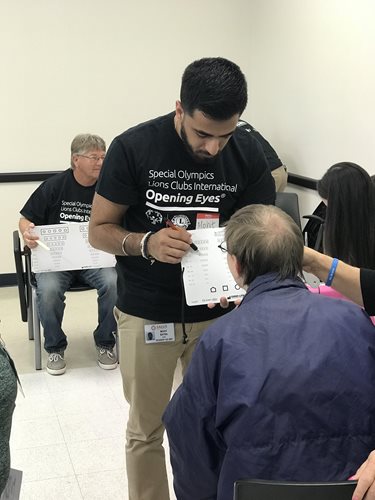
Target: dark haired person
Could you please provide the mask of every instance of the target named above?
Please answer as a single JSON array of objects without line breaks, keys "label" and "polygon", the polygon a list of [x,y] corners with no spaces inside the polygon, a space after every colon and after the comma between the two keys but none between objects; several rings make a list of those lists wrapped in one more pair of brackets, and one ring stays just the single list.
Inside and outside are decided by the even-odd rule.
[{"label": "dark haired person", "polygon": [[[65,293],[76,279],[96,289],[98,294],[98,325],[93,334],[97,350],[98,365],[104,369],[115,369],[118,364],[114,349],[116,324],[113,314],[116,297],[116,272],[114,268],[101,268],[67,271],[36,273],[38,313],[44,330],[44,347],[48,354],[47,372],[52,375],[62,375],[66,370],[65,352],[68,342],[62,327],[62,323],[65,306]],[[38,238],[32,231],[35,225],[60,224],[67,222],[88,222],[96,184],[103,162],[106,150],[106,143],[101,137],[91,134],[79,134],[71,142],[71,168],[55,175],[45,181],[33,192],[20,212],[22,216],[19,222],[19,229],[27,246],[32,249],[36,247]]]},{"label": "dark haired person", "polygon": [[276,191],[280,192],[284,191],[287,184],[288,176],[286,167],[281,160],[275,150],[267,140],[263,137],[259,131],[255,129],[252,125],[247,122],[243,120],[239,120],[238,125],[240,127],[242,127],[254,137],[260,144],[263,150],[268,164],[275,182]]},{"label": "dark haired person", "polygon": [[301,272],[304,247],[300,230],[288,215],[273,206],[250,205],[236,212],[226,225],[225,240],[229,268],[238,285],[248,290],[239,307],[220,318],[207,329],[196,348],[184,379],[168,406],[163,419],[168,433],[176,496],[179,500],[232,499],[234,481],[243,478],[294,481],[330,481],[345,480],[352,476],[375,444],[375,338],[373,326],[368,316],[355,304],[311,294],[298,276]]},{"label": "dark haired person", "polygon": [[[326,281],[327,277],[331,276],[331,287],[336,290],[352,300],[352,301],[365,308],[368,314],[375,315],[375,270],[361,269],[354,267],[339,261],[332,276],[333,258],[315,251],[305,246],[303,261],[303,267],[305,271],[314,274],[322,281]],[[362,500],[366,494],[366,500],[375,500],[375,451],[373,451],[352,478],[358,480],[358,484],[353,496],[353,500]]]},{"label": "dark haired person", "polygon": [[342,162],[334,165],[329,168],[317,185],[318,193],[327,205],[323,241],[324,253],[335,257],[353,266],[375,269],[375,190],[370,176],[364,169],[355,163],[347,162]]},{"label": "dark haired person", "polygon": [[[168,500],[169,494],[163,445],[164,430],[161,417],[170,397],[176,363],[180,358],[184,374],[198,338],[212,320],[226,312],[220,308],[211,310],[204,306],[188,307],[184,303],[181,281],[181,259],[190,249],[191,236],[187,230],[221,225],[239,208],[250,203],[274,204],[275,186],[261,147],[251,135],[236,125],[247,104],[247,84],[244,76],[237,64],[222,58],[203,58],[192,63],[185,69],[182,79],[180,97],[173,112],[134,127],[114,139],[107,153],[93,202],[89,231],[90,242],[93,246],[117,255],[118,289],[117,313],[120,338],[120,364],[126,397],[130,405],[126,449],[129,500]],[[180,231],[167,226],[167,220],[178,226]],[[154,339],[148,339],[148,331],[154,331]]]}]

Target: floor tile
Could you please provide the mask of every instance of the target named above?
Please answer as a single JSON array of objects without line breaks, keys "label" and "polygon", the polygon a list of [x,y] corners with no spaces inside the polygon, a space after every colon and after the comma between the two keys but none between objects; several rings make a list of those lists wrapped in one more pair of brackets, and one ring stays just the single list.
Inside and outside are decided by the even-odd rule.
[{"label": "floor tile", "polygon": [[82,500],[83,498],[77,480],[75,476],[66,477],[46,480],[34,481],[23,483],[21,490],[21,500]]},{"label": "floor tile", "polygon": [[107,471],[103,473],[98,473],[80,474],[76,476],[79,484],[83,499],[86,500],[102,500],[108,498],[112,500],[128,500],[127,481],[125,471],[124,469],[116,469],[118,470]]},{"label": "floor tile", "polygon": [[125,471],[125,438],[108,438],[90,441],[81,441],[73,443],[67,443],[67,445],[75,473],[79,474],[108,471],[123,468]]},{"label": "floor tile", "polygon": [[75,442],[89,440],[93,440],[114,437],[118,437],[122,439],[124,435],[127,418],[127,413],[122,409],[112,409],[106,411],[91,413],[91,412],[69,415],[59,415],[59,421],[65,442]]},{"label": "floor tile", "polygon": [[19,392],[16,402],[16,406],[14,411],[13,420],[16,421],[22,421],[26,420],[43,418],[57,415],[55,409],[54,405],[49,393],[39,396],[30,396],[26,393],[24,398]]},{"label": "floor tile", "polygon": [[16,449],[11,449],[11,464],[13,468],[23,471],[23,482],[48,479],[74,475],[74,472],[68,451],[64,444],[59,445],[39,446],[34,448]]},{"label": "floor tile", "polygon": [[21,421],[13,427],[11,435],[11,446],[13,450],[58,444],[63,444],[64,440],[60,425],[57,416],[54,417],[42,418]]},{"label": "floor tile", "polygon": [[61,392],[56,392],[51,395],[55,410],[58,415],[78,414],[88,412],[99,412],[103,410],[103,408],[116,410],[121,408],[113,394],[108,391],[94,391],[92,390],[89,392],[78,385],[75,391]]}]

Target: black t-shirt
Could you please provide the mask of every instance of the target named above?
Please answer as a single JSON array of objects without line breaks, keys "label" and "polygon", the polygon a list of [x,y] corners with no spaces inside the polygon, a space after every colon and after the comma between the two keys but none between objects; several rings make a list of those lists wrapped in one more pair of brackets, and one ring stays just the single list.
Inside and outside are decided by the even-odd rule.
[{"label": "black t-shirt", "polygon": [[361,288],[364,306],[365,309],[369,315],[375,315],[375,270],[361,269],[360,272],[360,276]]},{"label": "black t-shirt", "polygon": [[[219,214],[220,226],[238,209],[251,203],[273,204],[275,200],[274,182],[261,147],[245,130],[237,129],[216,161],[209,165],[196,163],[189,154],[174,127],[174,112],[132,128],[115,138],[108,150],[97,186],[97,192],[111,202],[129,206],[124,218],[124,226],[127,230],[137,232],[157,231],[165,227],[165,219],[171,219],[188,230],[196,228],[197,214]],[[126,313],[147,319],[163,322],[181,322],[181,303],[182,299],[181,266],[157,262],[153,264],[141,257],[117,257],[118,281],[118,308]],[[221,315],[226,311],[218,306],[211,310],[204,306],[185,306],[185,322],[205,321]]]},{"label": "black t-shirt", "polygon": [[242,128],[252,135],[260,144],[263,150],[271,171],[276,169],[283,165],[282,161],[281,161],[273,147],[270,144],[253,126],[244,120],[240,120],[237,126]]},{"label": "black t-shirt", "polygon": [[51,177],[39,186],[30,197],[20,212],[25,218],[37,225],[55,224],[69,222],[88,222],[90,217],[91,207],[96,184],[88,187],[81,185],[75,180],[72,169],[68,169]]}]

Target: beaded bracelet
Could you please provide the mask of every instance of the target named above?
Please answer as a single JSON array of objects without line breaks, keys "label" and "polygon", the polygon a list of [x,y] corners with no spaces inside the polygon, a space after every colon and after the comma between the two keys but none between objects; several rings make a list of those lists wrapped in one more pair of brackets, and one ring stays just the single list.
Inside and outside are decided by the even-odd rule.
[{"label": "beaded bracelet", "polygon": [[339,262],[337,258],[334,258],[331,265],[326,282],[326,286],[331,286],[333,280],[335,275],[336,270],[338,263]]},{"label": "beaded bracelet", "polygon": [[126,251],[125,246],[127,239],[134,233],[130,233],[126,234],[122,241],[121,247],[122,249],[122,253],[123,251],[124,256],[129,256],[129,255]]},{"label": "beaded bracelet", "polygon": [[140,248],[142,257],[146,259],[151,261],[151,264],[153,264],[155,260],[148,252],[147,247],[148,242],[149,238],[155,233],[152,231],[150,231],[144,235],[141,240],[140,244]]}]

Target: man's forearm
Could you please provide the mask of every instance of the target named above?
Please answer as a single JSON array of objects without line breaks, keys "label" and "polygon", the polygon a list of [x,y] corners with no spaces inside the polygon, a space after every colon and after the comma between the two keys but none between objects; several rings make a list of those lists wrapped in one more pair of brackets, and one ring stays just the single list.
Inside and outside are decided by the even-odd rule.
[{"label": "man's forearm", "polygon": [[89,242],[93,247],[115,255],[121,255],[136,256],[141,254],[140,245],[141,240],[144,234],[142,233],[132,233],[126,230],[117,224],[106,223],[94,226],[89,225]]}]

